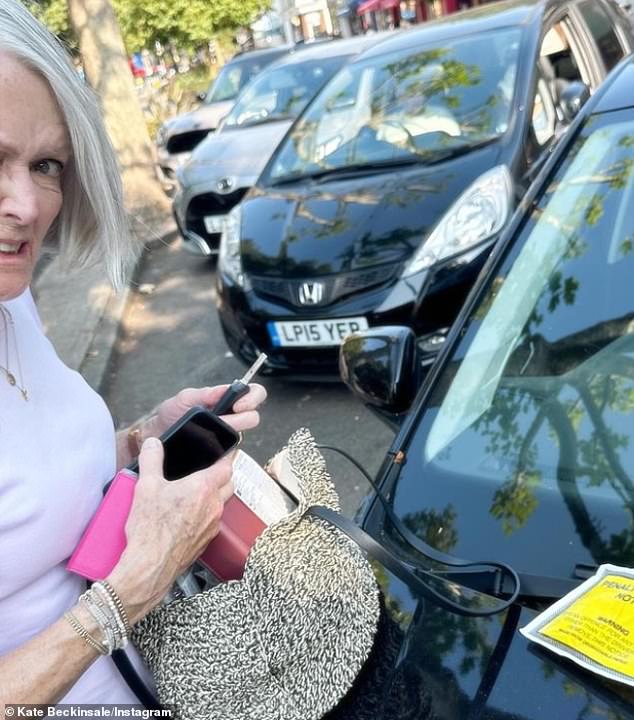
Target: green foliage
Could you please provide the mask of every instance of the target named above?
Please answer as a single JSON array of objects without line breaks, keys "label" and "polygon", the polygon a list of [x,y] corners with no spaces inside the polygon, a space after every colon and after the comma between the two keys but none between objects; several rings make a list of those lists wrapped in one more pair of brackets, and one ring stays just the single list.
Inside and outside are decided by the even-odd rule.
[{"label": "green foliage", "polygon": [[[182,48],[190,50],[205,45],[211,38],[228,30],[249,24],[262,12],[270,7],[271,0],[186,0],[144,0],[143,4],[135,0],[111,0],[117,14],[126,46],[130,53],[146,48],[152,49],[156,41],[166,44],[171,42]],[[53,31],[72,45],[72,40],[66,0],[23,0],[24,4]]]},{"label": "green foliage", "polygon": [[130,52],[146,47],[151,48],[156,40],[162,43],[174,42],[178,46],[190,49],[204,45],[217,31],[229,28],[235,28],[253,21],[258,14],[270,6],[270,0],[216,0],[212,3],[207,0],[146,0],[142,3],[132,0],[113,0],[127,45]]},{"label": "green foliage", "polygon": [[47,26],[49,30],[59,37],[69,48],[73,52],[77,52],[77,46],[73,31],[71,29],[66,0],[22,0],[24,5],[42,22]]}]

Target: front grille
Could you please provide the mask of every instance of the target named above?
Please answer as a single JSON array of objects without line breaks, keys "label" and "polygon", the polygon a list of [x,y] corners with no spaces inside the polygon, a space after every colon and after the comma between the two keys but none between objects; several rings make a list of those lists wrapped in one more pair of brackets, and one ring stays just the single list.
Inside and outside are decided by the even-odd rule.
[{"label": "front grille", "polygon": [[240,202],[249,188],[240,188],[231,193],[225,194],[206,193],[193,198],[187,208],[185,221],[186,229],[195,233],[207,243],[211,250],[217,251],[220,239],[220,233],[208,233],[205,227],[204,220],[205,216],[220,215],[225,215]]},{"label": "front grille", "polygon": [[[329,305],[351,294],[380,286],[388,283],[393,279],[401,263],[393,263],[369,269],[360,270],[334,275],[289,280],[276,278],[257,276],[250,276],[253,289],[257,294],[280,300],[295,307],[316,307]],[[321,283],[321,299],[317,302],[306,302],[306,292],[302,303],[302,286]]]},{"label": "front grille", "polygon": [[166,149],[169,154],[177,154],[191,151],[209,134],[210,130],[208,128],[203,130],[197,130],[178,134],[170,137],[167,142]]}]

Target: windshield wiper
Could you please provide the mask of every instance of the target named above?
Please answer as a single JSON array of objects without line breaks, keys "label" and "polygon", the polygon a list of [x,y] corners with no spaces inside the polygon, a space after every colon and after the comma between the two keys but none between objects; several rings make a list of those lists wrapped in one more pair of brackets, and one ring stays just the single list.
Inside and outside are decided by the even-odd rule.
[{"label": "windshield wiper", "polygon": [[315,181],[323,181],[333,178],[343,179],[349,176],[354,177],[384,172],[402,167],[417,165],[432,165],[464,155],[488,145],[499,139],[497,135],[484,138],[474,143],[463,144],[451,148],[431,150],[398,158],[393,158],[369,162],[355,163],[338,167],[325,168],[305,173],[296,173],[275,179],[270,185],[275,186],[308,180]]},{"label": "windshield wiper", "polygon": [[248,120],[242,124],[228,125],[225,127],[232,128],[243,128],[252,127],[273,122],[292,120],[295,118],[288,114],[277,114],[275,115],[268,115],[250,120]]},{"label": "windshield wiper", "polygon": [[420,164],[426,161],[422,157],[414,156],[372,162],[356,163],[339,167],[324,168],[319,170],[305,173],[297,173],[280,177],[271,183],[274,186],[301,181],[308,180],[317,181],[330,179],[331,177],[362,176],[368,174],[378,173],[397,168]]}]

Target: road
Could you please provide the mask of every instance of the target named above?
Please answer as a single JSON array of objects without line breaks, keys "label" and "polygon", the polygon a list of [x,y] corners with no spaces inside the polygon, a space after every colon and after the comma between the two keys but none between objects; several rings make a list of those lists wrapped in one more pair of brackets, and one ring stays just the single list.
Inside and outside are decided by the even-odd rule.
[{"label": "road", "polygon": [[[121,332],[103,392],[118,425],[125,426],[183,387],[225,383],[243,374],[244,367],[229,351],[223,339],[215,308],[214,262],[191,255],[182,249],[180,240],[175,238],[165,243],[155,243],[143,259],[122,321]],[[258,429],[245,435],[243,448],[261,464],[284,445],[292,432],[301,427],[308,427],[319,442],[341,447],[359,459],[372,474],[376,472],[392,438],[392,432],[357,400],[344,385],[295,383],[279,378],[260,378],[269,393],[261,413],[261,424]],[[366,482],[346,460],[329,452],[328,465],[340,494],[343,512],[352,514],[367,491]]]}]

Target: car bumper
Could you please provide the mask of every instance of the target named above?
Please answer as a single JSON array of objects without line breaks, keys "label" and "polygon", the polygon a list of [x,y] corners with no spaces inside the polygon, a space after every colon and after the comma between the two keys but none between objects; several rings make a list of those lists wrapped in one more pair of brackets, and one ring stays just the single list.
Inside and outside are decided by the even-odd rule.
[{"label": "car bumper", "polygon": [[298,379],[319,377],[324,380],[339,379],[338,362],[339,346],[321,347],[280,347],[273,344],[267,325],[271,321],[286,321],[307,322],[318,319],[336,320],[342,318],[365,317],[370,327],[384,325],[405,325],[413,327],[419,336],[427,335],[451,325],[488,255],[491,244],[476,251],[405,279],[398,279],[387,286],[354,295],[342,301],[315,309],[297,308],[256,294],[253,290],[241,288],[219,269],[217,275],[217,306],[225,338],[232,352],[247,364],[252,363],[260,352],[266,352],[268,356],[267,368],[269,372],[291,376]]},{"label": "car bumper", "polygon": [[189,252],[199,255],[217,255],[220,241],[221,233],[217,232],[208,232],[204,223],[204,215],[220,216],[228,214],[242,199],[247,192],[256,183],[257,177],[247,177],[235,179],[235,184],[229,193],[222,193],[218,191],[218,179],[214,176],[210,176],[205,182],[189,186],[179,186],[173,201],[173,210],[175,219],[183,240],[183,245]]},{"label": "car bumper", "polygon": [[155,167],[157,176],[164,190],[168,195],[173,196],[178,186],[177,175],[177,170],[188,161],[191,156],[190,152],[175,154],[169,154],[165,148],[158,148],[156,153],[157,161]]}]

